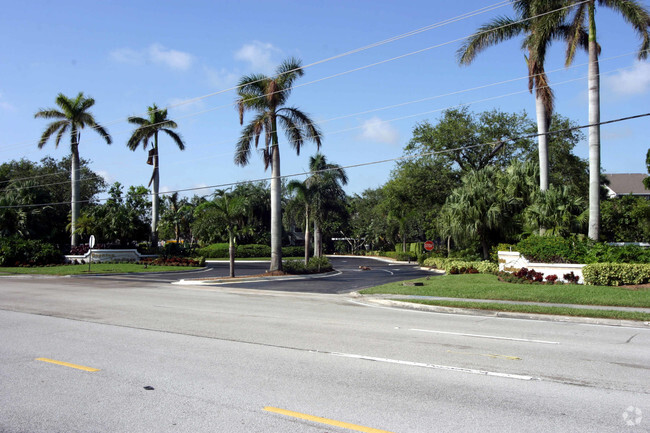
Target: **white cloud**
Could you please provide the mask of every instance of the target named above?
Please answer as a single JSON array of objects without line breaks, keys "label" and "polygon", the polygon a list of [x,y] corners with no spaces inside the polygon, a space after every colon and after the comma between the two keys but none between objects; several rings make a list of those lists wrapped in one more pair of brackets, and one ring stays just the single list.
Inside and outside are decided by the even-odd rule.
[{"label": "white cloud", "polygon": [[250,64],[252,69],[256,72],[260,72],[268,74],[272,73],[277,65],[275,60],[273,60],[273,56],[277,54],[282,54],[281,50],[269,43],[265,43],[258,41],[253,41],[252,43],[246,44],[235,53],[235,59],[247,62]]},{"label": "white cloud", "polygon": [[601,131],[601,135],[603,139],[612,140],[620,140],[632,137],[634,136],[634,131],[629,127],[620,127],[615,129],[605,129]]},{"label": "white cloud", "polygon": [[210,85],[216,88],[221,89],[232,87],[236,84],[238,76],[236,73],[229,71],[224,68],[218,70],[206,66],[203,68],[205,74]]},{"label": "white cloud", "polygon": [[362,138],[373,141],[394,145],[399,143],[399,133],[393,126],[377,117],[373,117],[362,124]]},{"label": "white cloud", "polygon": [[608,84],[614,92],[624,96],[641,94],[650,91],[650,63],[644,62],[637,62],[632,69],[621,71],[616,75],[612,76],[607,79]]},{"label": "white cloud", "polygon": [[110,52],[110,57],[115,61],[119,63],[135,64],[139,64],[144,61],[144,57],[143,53],[129,48],[120,48]]},{"label": "white cloud", "polygon": [[11,104],[10,103],[5,101],[1,92],[0,95],[0,109],[4,110],[5,111],[14,111],[15,109],[15,107]]},{"label": "white cloud", "polygon": [[162,64],[172,69],[183,70],[188,70],[194,61],[194,57],[188,53],[172,49],[168,49],[160,44],[154,43],[144,50],[135,50],[131,48],[121,48],[111,51],[109,55],[115,61],[119,63],[134,64],[142,64],[147,61],[157,64]]},{"label": "white cloud", "polygon": [[96,173],[103,178],[109,184],[111,184],[115,182],[116,178],[107,171],[103,170],[97,170]]},{"label": "white cloud", "polygon": [[170,109],[176,110],[179,112],[186,112],[200,110],[205,109],[205,104],[203,99],[195,100],[191,100],[194,98],[171,98],[165,106],[171,107]]},{"label": "white cloud", "polygon": [[150,60],[156,63],[162,63],[173,69],[188,70],[191,66],[193,62],[193,57],[191,54],[171,49],[168,49],[159,44],[152,44],[149,48],[148,52]]}]

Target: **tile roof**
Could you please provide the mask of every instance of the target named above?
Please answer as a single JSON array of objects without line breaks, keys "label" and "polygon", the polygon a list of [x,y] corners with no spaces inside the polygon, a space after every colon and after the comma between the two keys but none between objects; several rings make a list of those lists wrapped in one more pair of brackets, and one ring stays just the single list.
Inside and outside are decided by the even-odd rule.
[{"label": "tile roof", "polygon": [[611,183],[607,187],[618,195],[625,195],[629,194],[638,195],[650,195],[650,190],[644,188],[643,181],[648,175],[640,173],[615,173],[613,174],[605,174],[605,175]]}]

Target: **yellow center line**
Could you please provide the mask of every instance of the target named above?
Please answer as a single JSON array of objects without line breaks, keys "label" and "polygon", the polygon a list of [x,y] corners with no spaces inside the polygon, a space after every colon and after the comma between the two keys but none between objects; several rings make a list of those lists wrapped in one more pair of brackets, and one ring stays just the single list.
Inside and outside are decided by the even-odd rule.
[{"label": "yellow center line", "polygon": [[448,353],[453,353],[458,354],[469,355],[482,356],[494,358],[498,358],[512,360],[521,360],[521,358],[520,357],[504,355],[496,354],[483,354],[477,353],[459,352],[455,351],[447,350]]},{"label": "yellow center line", "polygon": [[348,423],[325,418],[304,414],[279,408],[269,407],[264,407],[264,410],[271,412],[315,422],[334,426],[367,433],[393,433],[385,430],[376,429]]},{"label": "yellow center line", "polygon": [[40,361],[55,364],[64,366],[81,370],[92,372],[100,371],[101,370],[95,368],[79,365],[74,364],[61,361],[54,360],[46,358],[36,358],[37,361]]}]

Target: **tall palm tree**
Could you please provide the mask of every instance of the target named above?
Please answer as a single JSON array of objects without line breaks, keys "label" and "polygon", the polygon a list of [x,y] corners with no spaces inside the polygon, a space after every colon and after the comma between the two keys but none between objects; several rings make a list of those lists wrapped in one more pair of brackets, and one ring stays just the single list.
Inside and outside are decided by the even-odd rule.
[{"label": "tall palm tree", "polygon": [[517,17],[499,17],[480,27],[476,33],[464,43],[458,51],[458,57],[461,65],[468,65],[473,61],[478,53],[491,46],[524,34],[522,49],[525,51],[529,77],[528,87],[531,94],[535,89],[536,112],[538,131],[538,146],[540,170],[540,190],[548,190],[548,131],[553,110],[554,98],[544,67],[547,49],[554,38],[565,38],[566,27],[561,24],[566,15],[566,10],[561,9],[564,2],[560,0],[516,0],[512,3]]},{"label": "tall palm tree", "polygon": [[294,81],[304,74],[299,59],[291,58],[284,61],[276,70],[276,75],[271,77],[261,74],[253,74],[242,77],[238,84],[238,98],[237,102],[241,124],[243,125],[243,118],[245,110],[252,110],[257,114],[244,128],[236,147],[235,164],[243,166],[248,164],[253,144],[258,148],[260,137],[264,133],[264,145],[262,152],[266,170],[271,165],[271,271],[282,269],[281,241],[282,237],[280,153],[278,134],[278,125],[283,127],[289,143],[298,155],[306,139],[312,141],[320,148],[322,134],[309,116],[297,108],[286,106]]},{"label": "tall palm tree", "polygon": [[55,146],[58,146],[63,135],[69,131],[70,135],[71,155],[71,246],[77,246],[78,236],[76,232],[76,222],[80,214],[80,161],[78,148],[80,141],[81,129],[87,126],[94,129],[110,146],[112,139],[106,130],[96,122],[94,117],[88,110],[95,104],[95,100],[90,97],[86,98],[81,91],[74,99],[59,93],[55,100],[59,108],[42,109],[35,114],[35,118],[55,119],[44,131],[38,144],[39,149],[43,147],[51,136],[56,133]]},{"label": "tall palm tree", "polygon": [[314,228],[314,256],[319,257],[322,255],[322,236],[321,227],[329,212],[339,207],[345,196],[342,186],[347,184],[348,179],[344,169],[339,164],[328,163],[326,158],[322,153],[318,153],[314,156],[310,157],[310,164],[309,164],[311,175],[305,180],[305,184],[312,190],[312,201]]},{"label": "tall palm tree", "polygon": [[159,217],[159,157],[158,136],[159,132],[165,132],[174,142],[181,151],[185,149],[185,144],[180,135],[173,131],[178,126],[173,120],[167,119],[167,109],[160,109],[154,104],[148,108],[148,118],[136,117],[129,117],[128,121],[133,124],[138,125],[127,143],[127,147],[131,150],[135,151],[140,143],[145,151],[151,139],[153,138],[152,148],[149,152],[149,159],[147,163],[153,166],[153,173],[149,183],[150,187],[153,182],[151,233],[151,240],[152,246],[157,246],[157,229]]},{"label": "tall palm tree", "polygon": [[598,240],[600,229],[600,83],[598,58],[600,50],[596,35],[596,6],[609,8],[619,13],[636,31],[642,41],[638,54],[638,59],[647,59],[650,48],[650,13],[642,3],[636,0],[591,0],[587,2],[575,0],[567,0],[571,3],[576,3],[576,8],[570,23],[570,37],[567,45],[566,66],[570,65],[574,59],[576,48],[579,44],[583,32],[588,29],[588,42],[589,64],[588,71],[589,129],[589,211],[588,236],[594,240]]}]

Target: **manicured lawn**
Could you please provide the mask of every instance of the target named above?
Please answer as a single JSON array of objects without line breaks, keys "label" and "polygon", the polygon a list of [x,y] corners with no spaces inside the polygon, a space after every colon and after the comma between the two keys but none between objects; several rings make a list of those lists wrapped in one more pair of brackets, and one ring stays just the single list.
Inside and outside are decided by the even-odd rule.
[{"label": "manicured lawn", "polygon": [[177,271],[199,269],[198,267],[160,266],[148,266],[145,269],[144,265],[128,263],[114,264],[102,264],[99,263],[91,265],[91,272],[88,272],[88,265],[66,265],[47,267],[32,267],[28,268],[18,267],[0,267],[0,275],[15,274],[31,274],[54,275],[68,275],[91,274],[118,273],[151,272]]},{"label": "manicured lawn", "polygon": [[413,280],[423,282],[424,286],[403,286],[401,282],[383,285],[361,291],[364,294],[396,294],[461,298],[524,301],[556,303],[613,306],[625,306],[650,308],[650,290],[647,288],[635,290],[629,288],[619,287],[575,285],[533,285],[506,283],[499,281],[495,275],[485,274],[469,274],[465,275],[445,275]]},{"label": "manicured lawn", "polygon": [[453,301],[437,301],[404,299],[399,301],[448,307],[465,308],[497,311],[518,312],[524,313],[558,315],[581,317],[601,318],[625,320],[650,321],[650,313],[604,310],[580,309],[565,307],[552,307],[532,305],[519,305],[492,303]]}]

